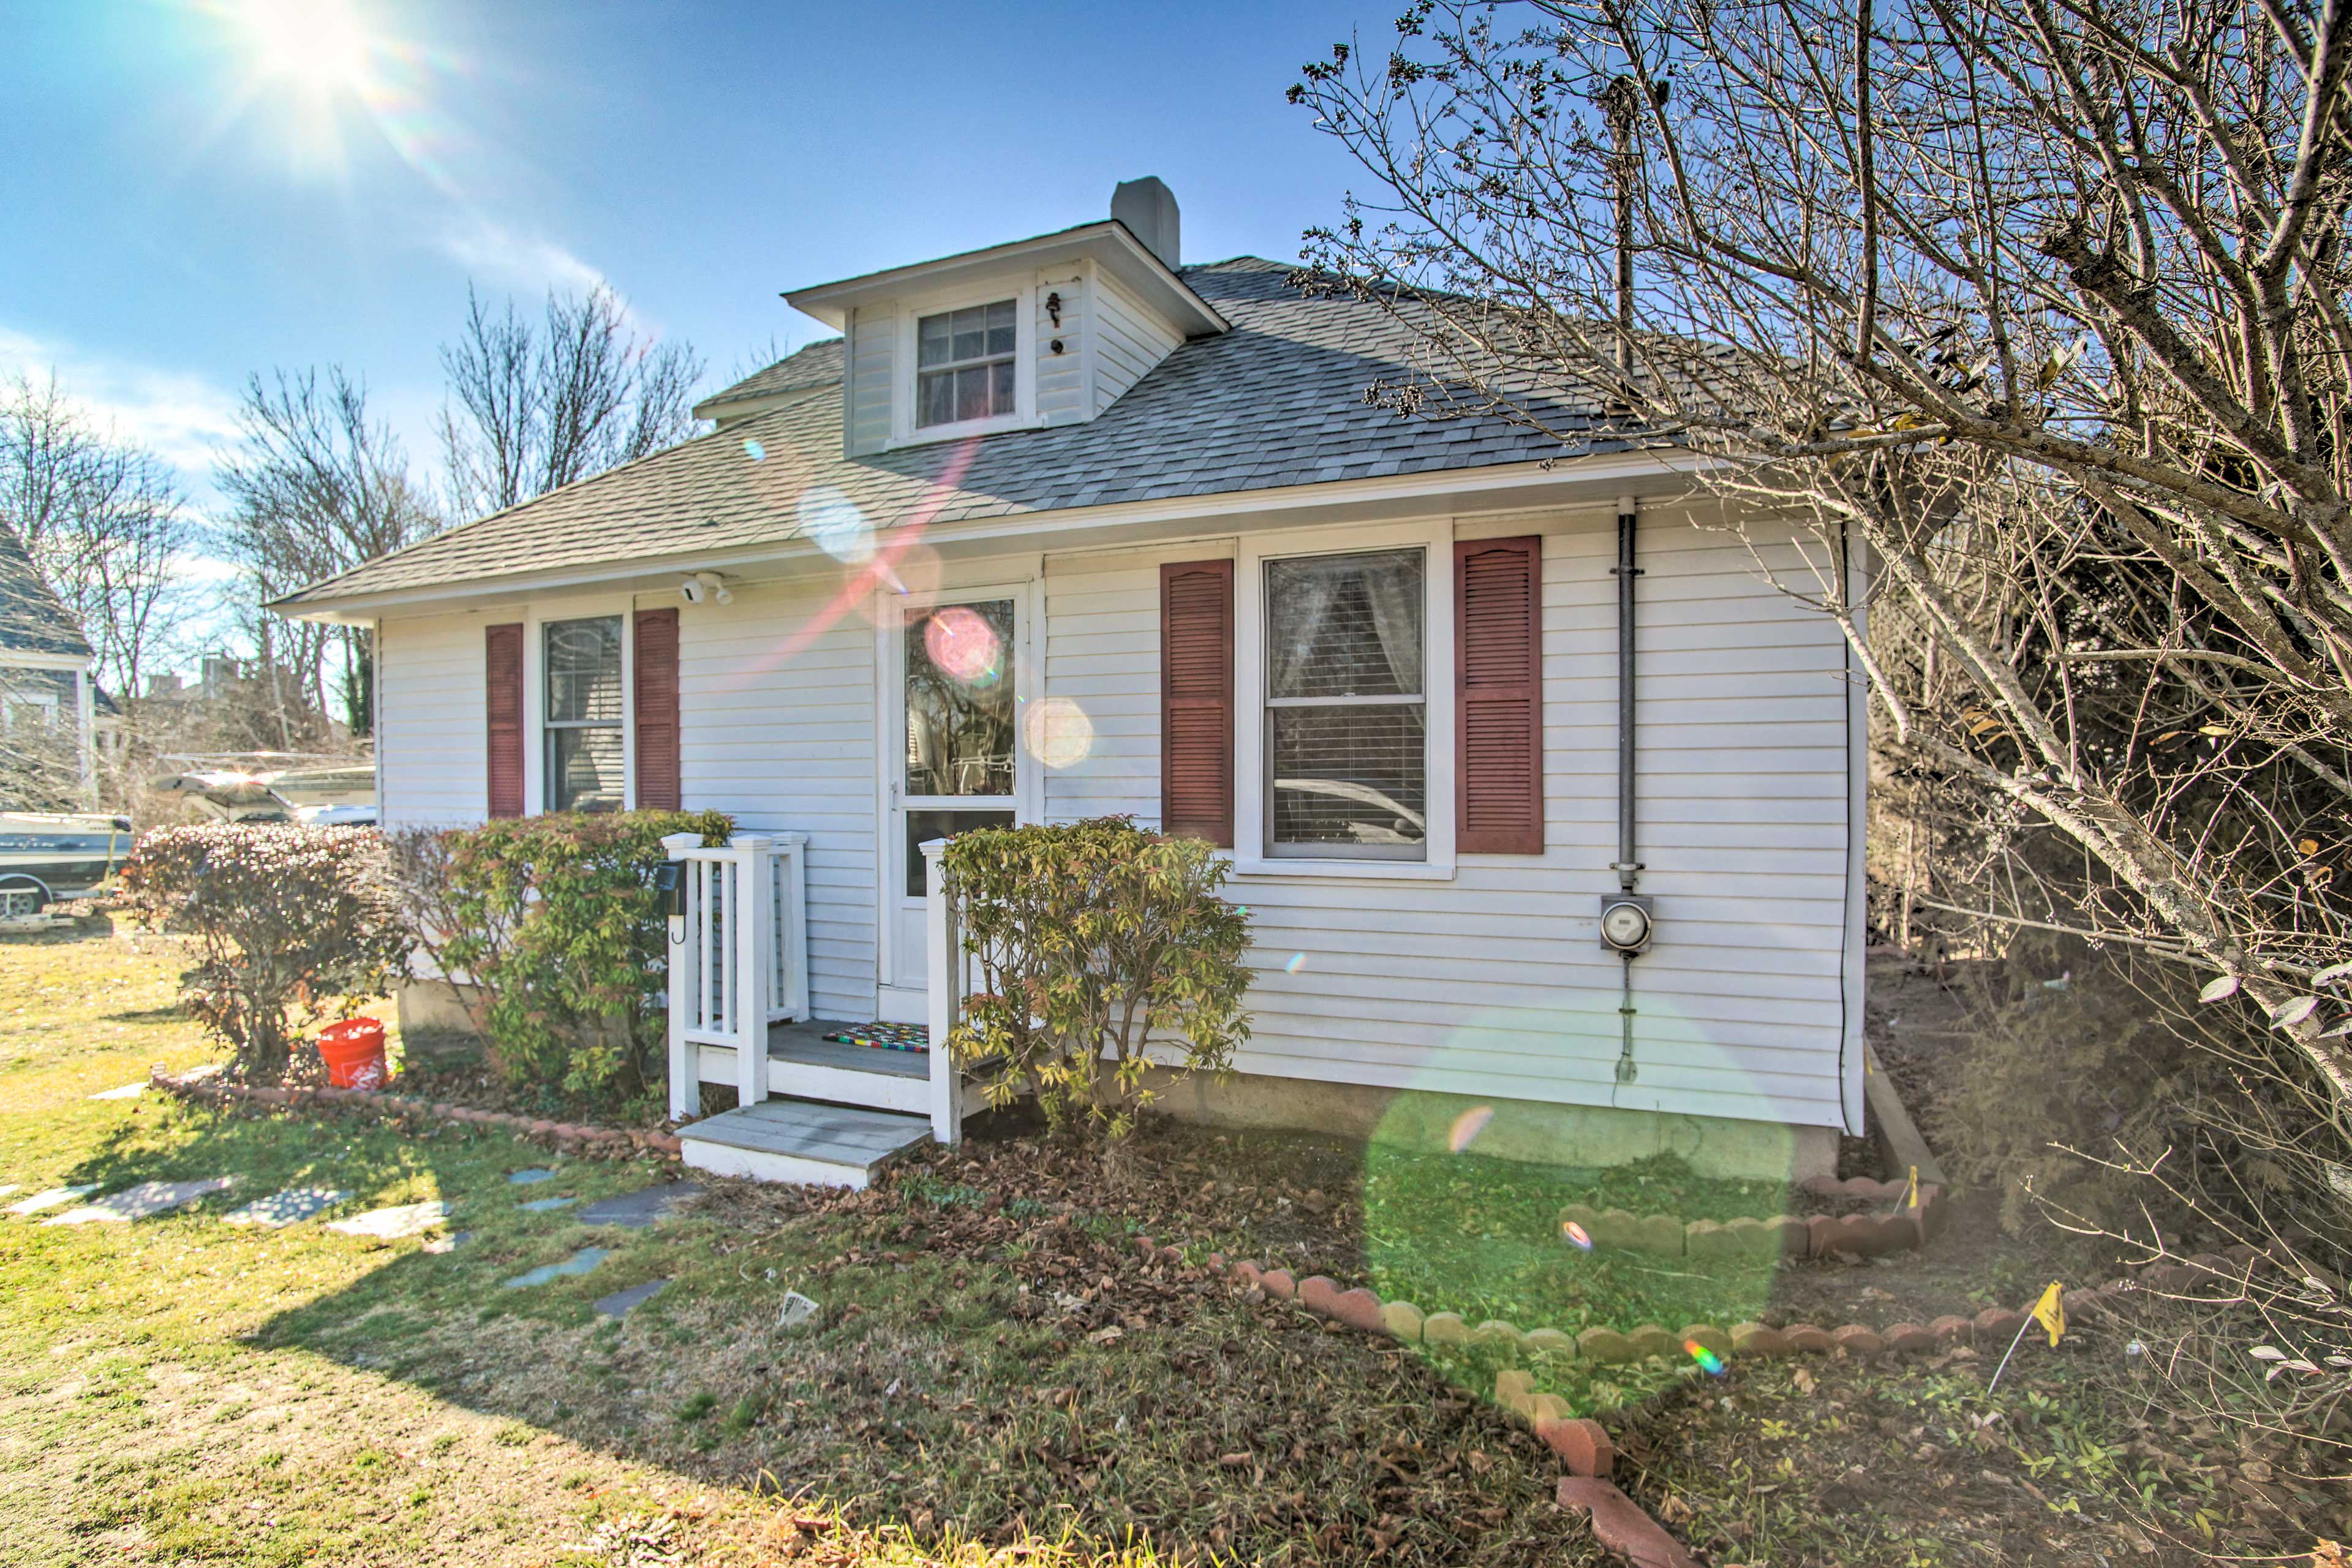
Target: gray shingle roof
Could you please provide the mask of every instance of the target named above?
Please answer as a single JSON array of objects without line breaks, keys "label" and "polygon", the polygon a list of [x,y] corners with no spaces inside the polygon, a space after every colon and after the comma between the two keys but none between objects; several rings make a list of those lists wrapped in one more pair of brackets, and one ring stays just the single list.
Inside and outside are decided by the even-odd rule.
[{"label": "gray shingle roof", "polygon": [[833,338],[808,344],[786,357],[700,401],[698,407],[737,403],[840,382],[843,377],[843,339]]},{"label": "gray shingle roof", "polygon": [[[1413,374],[1416,335],[1373,302],[1301,293],[1284,264],[1246,258],[1182,270],[1185,282],[1234,324],[1230,332],[1185,342],[1091,422],[913,447],[860,458],[844,458],[837,345],[831,378],[835,387],[446,532],[299,591],[280,603],[295,608],[361,595],[472,584],[546,569],[667,559],[775,544],[804,532],[803,514],[841,516],[837,497],[845,497],[876,529],[1531,461],[1566,455],[1553,437],[1467,403],[1408,418],[1366,402],[1367,386]],[[1590,451],[1619,450],[1596,409],[1548,405],[1541,413],[1553,430],[1591,429]],[[818,343],[750,379],[816,373]]]},{"label": "gray shingle roof", "polygon": [[24,544],[11,528],[0,522],[0,650],[87,657],[92,652],[72,614],[41,578]]}]

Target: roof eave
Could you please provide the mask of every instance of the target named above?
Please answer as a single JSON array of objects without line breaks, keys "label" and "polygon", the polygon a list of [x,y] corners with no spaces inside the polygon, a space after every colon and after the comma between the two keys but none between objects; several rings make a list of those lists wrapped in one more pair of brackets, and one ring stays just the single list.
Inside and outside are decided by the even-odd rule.
[{"label": "roof eave", "polygon": [[[988,515],[933,528],[929,538],[941,546],[971,540],[1192,519],[1208,521],[1242,512],[1277,516],[1301,508],[1482,494],[1498,499],[1527,490],[1587,490],[1613,484],[1646,493],[1662,483],[1680,483],[1711,463],[1685,448],[1635,448],[1570,459],[1536,459],[1385,477]],[[584,564],[552,572],[521,573],[344,595],[312,596],[310,589],[270,602],[265,607],[293,619],[365,625],[383,612],[437,604],[450,606],[589,587],[637,578],[656,579],[688,569],[731,571],[753,564],[824,555],[813,540],[783,534],[770,542]]]},{"label": "roof eave", "polygon": [[1229,331],[1231,323],[1134,236],[1122,222],[1107,219],[1047,235],[787,291],[782,296],[792,307],[845,331],[851,313],[862,302],[883,299],[915,289],[949,288],[960,279],[1017,266],[1042,267],[1062,258],[1089,253],[1112,265],[1131,285],[1140,288],[1192,337]]}]

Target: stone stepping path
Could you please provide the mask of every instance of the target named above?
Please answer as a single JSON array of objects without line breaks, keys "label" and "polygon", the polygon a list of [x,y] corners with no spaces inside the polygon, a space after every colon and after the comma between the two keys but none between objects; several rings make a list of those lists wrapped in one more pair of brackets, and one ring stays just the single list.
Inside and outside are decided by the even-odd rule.
[{"label": "stone stepping path", "polygon": [[49,1226],[97,1223],[124,1223],[173,1212],[212,1194],[228,1189],[236,1178],[224,1177],[181,1183],[147,1182],[50,1217],[41,1223]]},{"label": "stone stepping path", "polygon": [[584,1275],[598,1267],[609,1254],[609,1249],[591,1247],[580,1249],[560,1262],[542,1266],[504,1281],[505,1288],[511,1289],[534,1287],[549,1283],[557,1279]]},{"label": "stone stepping path", "polygon": [[511,1173],[508,1178],[509,1184],[530,1185],[546,1182],[553,1179],[557,1173],[554,1170],[543,1168],[534,1168]]},{"label": "stone stepping path", "polygon": [[453,1251],[471,1239],[471,1231],[458,1231],[426,1241],[420,1249],[426,1254],[444,1254]]},{"label": "stone stepping path", "polygon": [[344,1234],[383,1239],[397,1239],[415,1236],[444,1225],[450,1215],[450,1206],[445,1202],[438,1200],[371,1210],[348,1219],[327,1223],[326,1228]]},{"label": "stone stepping path", "polygon": [[89,1095],[88,1099],[94,1100],[118,1100],[134,1099],[145,1093],[149,1086],[146,1082],[141,1081]]},{"label": "stone stepping path", "polygon": [[520,1209],[529,1212],[550,1212],[566,1207],[580,1201],[576,1196],[558,1196],[525,1202],[517,1205]]},{"label": "stone stepping path", "polygon": [[11,1205],[7,1212],[20,1215],[28,1215],[62,1204],[77,1200],[99,1190],[97,1184],[52,1188]]},{"label": "stone stepping path", "polygon": [[667,1279],[656,1279],[621,1290],[599,1300],[593,1304],[593,1310],[599,1314],[616,1320],[623,1318],[633,1309],[663,1290],[670,1281]]},{"label": "stone stepping path", "polygon": [[668,1215],[679,1204],[703,1192],[700,1184],[688,1181],[680,1181],[642,1189],[636,1192],[596,1201],[582,1210],[577,1219],[587,1226],[611,1226],[633,1230],[646,1228]]},{"label": "stone stepping path", "polygon": [[256,1200],[223,1216],[224,1223],[234,1225],[253,1225],[269,1228],[278,1228],[304,1221],[352,1195],[347,1191],[309,1187],[289,1188]]},{"label": "stone stepping path", "polygon": [[20,1190],[22,1184],[12,1183],[8,1184],[0,1184],[0,1197],[4,1197]]}]

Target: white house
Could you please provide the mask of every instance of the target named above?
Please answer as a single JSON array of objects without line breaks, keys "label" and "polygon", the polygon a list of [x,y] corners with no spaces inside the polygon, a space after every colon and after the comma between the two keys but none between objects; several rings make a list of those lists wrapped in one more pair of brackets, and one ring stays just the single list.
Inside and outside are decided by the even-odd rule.
[{"label": "white house", "polygon": [[[1836,627],[1767,583],[1757,565],[1804,566],[1796,535],[1695,499],[1679,453],[1616,438],[1599,409],[1547,409],[1548,423],[1590,432],[1578,449],[1494,415],[1403,419],[1367,403],[1367,385],[1410,374],[1412,335],[1368,303],[1304,292],[1277,262],[1181,263],[1176,203],[1157,179],[1121,185],[1108,221],[791,292],[789,301],[841,331],[706,401],[714,433],[434,538],[291,595],[284,613],[377,627],[381,811],[391,826],[566,808],[719,807],[767,843],[756,858],[689,865],[689,887],[774,870],[773,909],[739,934],[778,952],[758,1018],[709,1015],[730,936],[695,923],[675,987],[683,1077],[741,1083],[780,1125],[834,1102],[924,1110],[951,1137],[963,1092],[916,1053],[865,1049],[779,1023],[768,1058],[719,1048],[777,1019],[937,1021],[952,988],[919,847],[970,824],[1124,815],[1230,847],[1233,897],[1255,916],[1254,1034],[1233,1080],[1182,1089],[1167,1108],[1222,1119],[1476,1140],[1480,1151],[1595,1164],[1673,1148],[1714,1171],[1815,1173],[1861,1120],[1863,700]],[[1631,959],[1603,942],[1601,913],[1630,889],[1654,922]],[[1633,666],[1633,798],[1621,802],[1621,668]],[[708,1131],[700,1163],[776,1173],[749,1138],[727,1153]],[[862,1093],[879,1059],[932,1093]]]}]

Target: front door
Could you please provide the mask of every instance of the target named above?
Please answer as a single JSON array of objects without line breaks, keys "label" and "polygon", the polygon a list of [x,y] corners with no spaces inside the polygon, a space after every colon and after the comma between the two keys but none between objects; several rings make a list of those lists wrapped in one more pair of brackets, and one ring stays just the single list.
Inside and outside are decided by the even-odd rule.
[{"label": "front door", "polygon": [[898,606],[899,625],[891,650],[898,712],[883,761],[891,776],[883,860],[883,914],[887,926],[880,1011],[885,1019],[922,1022],[927,993],[923,843],[976,826],[1010,826],[1018,820],[1023,766],[1019,739],[1020,694],[1027,678],[1021,656],[1020,595],[1008,591],[947,600],[924,607]]}]

